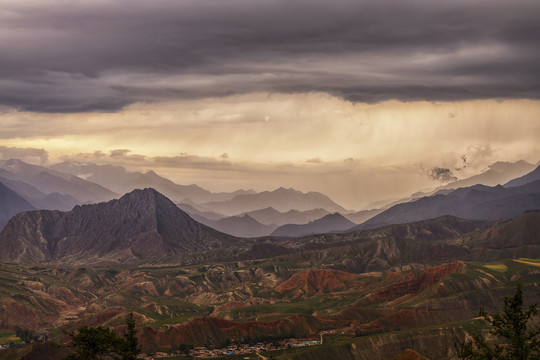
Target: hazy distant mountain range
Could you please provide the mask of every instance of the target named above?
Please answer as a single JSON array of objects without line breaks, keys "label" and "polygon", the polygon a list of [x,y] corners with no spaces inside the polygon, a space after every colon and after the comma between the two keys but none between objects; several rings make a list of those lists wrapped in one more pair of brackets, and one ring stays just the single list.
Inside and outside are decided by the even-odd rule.
[{"label": "hazy distant mountain range", "polygon": [[[196,220],[215,229],[232,235],[244,237],[257,237],[270,235],[277,228],[285,225],[300,224],[306,224],[312,221],[320,219],[329,214],[329,211],[322,209],[316,209],[304,211],[292,210],[285,212],[279,212],[271,207],[264,209],[252,211],[235,216],[227,217],[223,215],[220,216],[215,213],[200,212],[188,205],[182,204],[178,206],[187,212]],[[329,232],[335,229],[330,223],[327,223],[328,227],[320,227],[321,232]],[[279,236],[294,236],[292,234],[283,234]]]},{"label": "hazy distant mountain range", "polygon": [[355,229],[363,229],[385,225],[412,222],[431,218],[435,216],[450,215],[469,219],[492,220],[511,218],[526,210],[540,209],[540,180],[519,186],[506,188],[500,185],[493,187],[477,185],[457,189],[446,194],[439,194],[424,197],[414,201],[395,205],[361,224]]},{"label": "hazy distant mountain range", "polygon": [[[445,185],[430,191],[425,190],[415,193],[408,197],[391,200],[383,200],[372,203],[365,207],[369,209],[387,209],[394,205],[417,200],[423,197],[433,195],[437,193],[442,194],[461,187],[466,187],[480,184],[490,186],[502,185],[513,179],[527,174],[537,166],[521,160],[513,163],[509,162],[497,162],[491,165],[484,171],[477,175],[451,182]],[[355,221],[359,223],[362,221]]]},{"label": "hazy distant mountain range", "polygon": [[284,212],[280,212],[269,206],[268,208],[247,212],[240,215],[248,215],[263,224],[280,226],[287,224],[304,224],[310,221],[318,219],[330,213],[328,210],[321,208],[316,208],[304,211],[300,211],[295,209]]},{"label": "hazy distant mountain range", "polygon": [[346,212],[347,210],[334,202],[329,198],[321,193],[313,192],[304,193],[290,188],[280,188],[273,191],[266,191],[259,193],[238,195],[227,201],[204,203],[203,206],[229,216],[253,211],[271,207],[280,212],[286,212],[292,209],[302,211],[323,208],[331,212]]},{"label": "hazy distant mountain range", "polygon": [[513,179],[514,179],[530,172],[536,168],[537,166],[521,160],[514,163],[508,162],[497,162],[489,166],[487,170],[477,175],[464,179],[451,182],[446,185],[439,188],[440,189],[454,189],[471,186],[479,184],[490,186],[502,185]]},{"label": "hazy distant mountain range", "polygon": [[[77,206],[69,212],[50,210],[24,211],[11,218],[0,234],[0,261],[23,263],[56,263],[91,266],[96,265],[158,263],[177,263],[187,264],[208,261],[229,261],[283,255],[311,249],[322,249],[355,243],[364,248],[363,252],[355,254],[357,264],[367,271],[399,260],[389,260],[396,256],[408,256],[407,261],[428,261],[431,256],[439,257],[442,250],[446,260],[465,256],[469,251],[458,242],[448,242],[435,252],[413,248],[436,246],[422,243],[401,243],[405,238],[420,241],[431,239],[450,239],[473,231],[481,226],[482,222],[447,216],[400,225],[390,225],[372,230],[359,231],[354,229],[342,234],[337,234],[305,236],[307,232],[314,233],[326,232],[327,225],[348,227],[351,223],[339,214],[332,214],[306,225],[296,225],[286,234],[295,233],[304,237],[291,240],[267,237],[256,240],[249,240],[221,233],[194,220],[163,195],[152,189],[132,191],[117,200],[96,204]],[[514,249],[522,256],[539,254],[540,248],[536,247],[533,253],[517,247],[537,244],[539,232],[534,228],[519,230],[535,232],[520,240],[509,233],[505,236],[522,242]],[[491,249],[506,248],[506,244],[494,239],[489,244],[481,243]],[[385,244],[386,250],[381,253],[379,241],[387,241],[394,238],[392,244]],[[373,263],[378,256],[384,256],[386,263]],[[390,250],[387,246],[397,246],[411,249],[410,250],[398,249]],[[486,237],[484,231],[477,239],[484,241]],[[496,193],[500,189],[486,187]],[[501,236],[500,232],[494,232],[494,237]],[[487,253],[475,255],[485,258]],[[466,241],[471,242],[475,235]]]},{"label": "hazy distant mountain range", "polygon": [[[243,190],[227,193],[213,193],[196,185],[180,185],[153,172],[128,172],[122,166],[62,163],[47,167],[28,164],[16,159],[0,161],[0,183],[24,200],[26,205],[8,206],[10,195],[5,191],[1,194],[3,219],[0,218],[0,227],[4,225],[10,217],[22,209],[45,209],[67,211],[77,205],[110,200],[138,188],[152,188],[176,203],[195,220],[219,231],[239,237],[282,236],[296,236],[319,233],[371,228],[384,225],[422,220],[445,215],[451,215],[471,219],[493,220],[513,217],[523,211],[540,207],[538,184],[534,181],[540,179],[540,170],[527,162],[519,161],[515,163],[496,162],[481,174],[451,183],[430,193],[417,193],[390,207],[354,212],[345,209],[323,194],[315,192],[304,193],[291,188],[283,188],[257,193],[252,190]],[[491,184],[505,183],[505,186],[491,187],[477,183]],[[326,216],[333,213],[340,213],[333,216]]]},{"label": "hazy distant mountain range", "polygon": [[311,221],[306,224],[292,224],[282,225],[271,233],[271,236],[281,236],[298,237],[307,235],[345,231],[357,225],[338,213],[332,213],[334,214],[329,214],[317,220]]},{"label": "hazy distant mountain range", "polygon": [[[276,227],[288,223],[304,223],[321,217],[333,211],[347,211],[322,194],[313,192],[305,193],[291,189],[281,188],[271,192],[256,193],[252,190],[240,190],[228,193],[213,193],[196,185],[179,185],[151,171],[144,173],[127,171],[121,166],[87,164],[81,165],[66,162],[54,165],[49,168],[28,164],[16,159],[0,161],[0,182],[24,199],[34,208],[66,211],[71,209],[76,205],[106,201],[138,188],[153,188],[177,203],[199,221],[209,224],[232,234],[244,236],[258,236],[270,234]],[[272,206],[281,210],[265,210]],[[252,211],[255,211],[253,216],[244,217]],[[3,227],[8,218],[0,222]],[[9,215],[16,214],[10,210]],[[228,216],[233,218],[225,220]]]},{"label": "hazy distant mountain range", "polygon": [[[97,202],[111,199],[119,195],[110,190],[99,185],[85,180],[71,174],[49,169],[45,167],[28,164],[16,159],[0,161],[0,177],[10,180],[21,182],[31,186],[43,194],[47,195],[55,193],[70,197],[81,203],[90,202]],[[19,183],[19,187],[24,185]]]},{"label": "hazy distant mountain range", "polygon": [[522,176],[512,180],[505,184],[503,185],[507,188],[521,186],[535,181],[540,180],[540,166],[538,166],[538,167],[529,173],[526,174]]},{"label": "hazy distant mountain range", "polygon": [[129,192],[135,189],[141,189],[150,187],[155,189],[175,202],[183,202],[187,199],[198,204],[213,201],[225,201],[231,199],[235,196],[241,194],[251,194],[255,192],[251,190],[240,190],[230,193],[213,193],[194,184],[190,185],[179,185],[170,180],[160,176],[153,171],[149,171],[144,173],[138,172],[129,172],[121,166],[88,164],[73,164],[68,162],[64,162],[51,166],[51,168],[61,171],[67,172],[84,178],[89,181],[99,184],[116,192],[122,194]]},{"label": "hazy distant mountain range", "polygon": [[266,225],[261,223],[249,215],[246,214],[237,216],[227,217],[217,220],[211,220],[200,217],[194,219],[206,225],[224,233],[240,237],[257,237],[269,235],[278,225]]},{"label": "hazy distant mountain range", "polygon": [[34,210],[34,206],[14,191],[9,188],[0,182],[0,229],[6,224],[8,220],[16,214],[23,211]]}]

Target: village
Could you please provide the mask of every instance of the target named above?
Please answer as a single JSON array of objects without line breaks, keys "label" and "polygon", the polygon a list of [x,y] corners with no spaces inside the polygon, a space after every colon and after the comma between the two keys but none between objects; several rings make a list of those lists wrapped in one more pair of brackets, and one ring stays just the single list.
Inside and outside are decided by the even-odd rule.
[{"label": "village", "polygon": [[[274,342],[261,342],[254,344],[233,344],[224,348],[212,349],[205,347],[195,347],[189,351],[189,356],[196,359],[202,359],[220,357],[230,355],[237,355],[270,351],[282,350],[291,348],[295,348],[318,345],[321,344],[321,340],[296,339],[292,338]],[[177,356],[184,354],[179,350],[169,352],[158,352],[150,354],[143,353],[138,356],[138,359],[145,360],[164,359]]]}]

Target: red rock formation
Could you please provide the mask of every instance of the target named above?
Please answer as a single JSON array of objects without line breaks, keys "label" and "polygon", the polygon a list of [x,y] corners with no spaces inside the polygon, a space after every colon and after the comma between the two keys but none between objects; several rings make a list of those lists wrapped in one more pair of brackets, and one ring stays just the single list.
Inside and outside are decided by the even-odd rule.
[{"label": "red rock formation", "polygon": [[410,349],[406,349],[398,354],[391,359],[394,360],[427,360],[426,358],[420,355],[416,352]]},{"label": "red rock formation", "polygon": [[275,290],[281,293],[289,293],[290,296],[295,298],[302,297],[309,297],[333,291],[348,289],[350,283],[355,280],[362,277],[359,275],[336,270],[322,269],[317,269],[315,270],[309,270],[294,275],[284,282],[277,286]]},{"label": "red rock formation", "polygon": [[299,337],[315,334],[326,327],[324,321],[311,317],[295,315],[287,318],[273,321],[236,322],[217,318],[209,317],[193,319],[185,323],[157,328],[153,327],[146,327],[142,328],[138,338],[144,350],[158,349],[172,349],[177,348],[182,344],[200,345],[209,344],[218,344],[223,341],[233,339],[257,339],[277,337]]},{"label": "red rock formation", "polygon": [[385,276],[383,281],[387,281],[394,277],[397,278],[395,282],[388,286],[371,294],[368,298],[371,302],[379,303],[394,300],[409,295],[416,294],[432,286],[439,281],[450,274],[464,271],[464,266],[462,262],[457,261],[451,263],[443,264],[420,272],[414,271],[406,273],[391,273]]},{"label": "red rock formation", "polygon": [[40,320],[36,313],[32,311],[28,308],[12,300],[13,299],[0,299],[0,329],[13,330],[17,327],[21,327],[25,329],[33,330],[37,330],[40,324]]}]

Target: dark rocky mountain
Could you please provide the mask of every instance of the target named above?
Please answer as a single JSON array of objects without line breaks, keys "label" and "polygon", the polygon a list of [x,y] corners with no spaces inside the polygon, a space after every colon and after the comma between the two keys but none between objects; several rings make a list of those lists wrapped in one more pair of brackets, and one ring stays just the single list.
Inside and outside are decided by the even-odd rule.
[{"label": "dark rocky mountain", "polygon": [[248,215],[238,216],[228,217],[217,220],[204,219],[201,215],[196,220],[212,228],[224,233],[240,237],[257,237],[269,235],[272,231],[276,229],[277,225],[266,225],[262,224],[250,216]]},{"label": "dark rocky mountain", "polygon": [[503,185],[506,187],[515,187],[525,185],[525,184],[540,180],[540,166],[538,166],[538,167],[529,173],[518,178],[512,180],[505,184]]},{"label": "dark rocky mountain", "polygon": [[12,216],[20,212],[25,211],[36,209],[31,204],[17,193],[11,189],[0,182],[0,231]]},{"label": "dark rocky mountain", "polygon": [[45,195],[56,193],[64,195],[68,195],[76,199],[78,203],[97,202],[109,200],[118,196],[117,194],[102,186],[85,180],[74,175],[53,170],[40,166],[28,164],[16,159],[1,161],[0,166],[2,170],[0,176],[6,179],[20,181],[32,186]]},{"label": "dark rocky mountain", "polygon": [[[540,210],[527,211],[512,219],[504,221],[470,234],[466,239],[467,243],[471,243],[476,245],[485,246],[490,249],[505,250],[511,249],[524,251],[531,246],[540,244]],[[532,251],[529,255],[533,256]]]},{"label": "dark rocky mountain", "polygon": [[250,194],[238,195],[228,201],[204,203],[204,206],[217,212],[225,214],[230,216],[267,208],[271,207],[280,212],[286,212],[290,210],[295,210],[304,211],[321,208],[331,212],[347,212],[344,208],[334,202],[329,198],[321,193],[313,192],[304,193],[293,189],[279,188],[273,191],[267,191],[255,194]]},{"label": "dark rocky mountain", "polygon": [[188,252],[192,254],[241,245],[242,241],[231,236],[220,233],[195,221],[168,199],[153,189],[134,190],[117,200],[97,204],[77,206],[69,212],[51,211],[43,210],[20,213],[9,221],[0,234],[0,246],[3,250],[0,256],[0,260],[11,262],[34,263],[54,261],[73,261],[77,263],[128,263],[170,258],[178,255],[183,256]]},{"label": "dark rocky mountain", "polygon": [[289,224],[306,224],[307,222],[315,220],[329,214],[330,212],[324,209],[315,209],[303,211],[294,210],[290,210],[286,212],[280,212],[271,207],[253,211],[241,214],[242,215],[248,215],[263,224],[279,226]]},{"label": "dark rocky mountain", "polygon": [[[326,234],[312,235],[299,238],[275,238],[274,244],[289,248],[278,260],[285,263],[303,263],[307,265],[358,273],[377,271],[384,271],[384,269],[403,269],[403,264],[413,266],[459,260],[492,262],[507,258],[529,257],[534,259],[540,257],[540,239],[537,234],[540,233],[540,211],[524,212],[510,221],[488,223],[481,221],[474,221],[447,216],[411,223],[385,226],[378,228],[338,234]],[[486,241],[488,234],[490,239],[495,239],[499,245]]]},{"label": "dark rocky mountain", "polygon": [[[474,221],[447,215],[439,217],[410,223],[389,225],[369,230],[360,230],[362,237],[377,239],[385,238],[408,239],[412,239],[424,241],[437,241],[456,238],[473,232],[480,229],[484,225],[485,221]],[[361,224],[349,230],[352,231],[358,231]]]},{"label": "dark rocky mountain", "polygon": [[479,185],[457,189],[445,195],[441,194],[422,198],[415,201],[396,205],[363,223],[358,228],[366,229],[391,224],[399,224],[423,220],[445,215],[450,215],[468,219],[481,220],[488,220],[507,219],[516,216],[524,211],[540,208],[540,180],[517,187],[505,188],[499,185],[494,187]]},{"label": "dark rocky mountain", "polygon": [[352,222],[339,213],[332,213],[334,214],[329,214],[321,218],[302,225],[298,224],[288,224],[279,227],[271,233],[271,236],[297,237],[314,234],[318,234],[344,231],[350,229],[356,225],[356,224]]},{"label": "dark rocky mountain", "polygon": [[67,162],[63,162],[50,167],[57,170],[83,176],[88,180],[103,186],[121,194],[129,192],[135,189],[148,188],[153,188],[166,196],[176,202],[184,202],[188,199],[198,204],[213,201],[224,201],[232,199],[235,195],[255,193],[252,191],[241,190],[231,193],[213,193],[196,185],[179,185],[168,179],[157,174],[153,171],[149,171],[145,173],[137,172],[129,172],[121,166],[89,164],[76,164]]}]

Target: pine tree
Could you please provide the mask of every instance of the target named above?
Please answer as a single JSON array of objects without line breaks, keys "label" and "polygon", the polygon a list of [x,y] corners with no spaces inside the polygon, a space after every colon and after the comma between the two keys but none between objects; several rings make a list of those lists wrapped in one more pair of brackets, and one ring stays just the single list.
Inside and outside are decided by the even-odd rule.
[{"label": "pine tree", "polygon": [[501,342],[490,347],[479,334],[474,334],[472,340],[462,342],[458,340],[456,342],[457,354],[460,359],[483,360],[536,360],[540,359],[540,329],[533,330],[527,328],[528,321],[538,314],[536,304],[531,305],[528,309],[523,310],[523,288],[522,284],[518,282],[516,286],[516,290],[513,297],[505,297],[504,302],[504,307],[501,313],[490,315],[484,309],[480,308],[480,315],[491,325],[490,334],[498,338]]},{"label": "pine tree", "polygon": [[63,360],[99,360],[103,359],[126,360],[135,360],[141,350],[138,343],[136,336],[135,322],[133,318],[133,313],[131,312],[126,320],[127,330],[121,338],[111,330],[102,326],[94,327],[81,327],[76,334],[72,333],[70,334],[72,346],[76,348],[76,352]]},{"label": "pine tree", "polygon": [[122,360],[135,360],[137,356],[141,351],[138,341],[136,337],[135,321],[133,318],[133,312],[130,312],[126,321],[127,329],[128,330],[124,333],[124,337],[122,347]]}]

